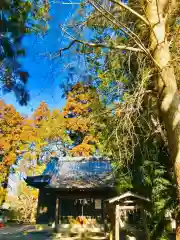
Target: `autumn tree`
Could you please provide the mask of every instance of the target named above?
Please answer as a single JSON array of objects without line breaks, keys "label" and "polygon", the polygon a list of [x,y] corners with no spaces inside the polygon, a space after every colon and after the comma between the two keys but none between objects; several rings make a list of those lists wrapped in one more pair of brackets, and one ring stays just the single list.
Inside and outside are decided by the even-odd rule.
[{"label": "autumn tree", "polygon": [[76,83],[68,93],[67,97],[66,104],[63,110],[66,122],[65,121],[66,126],[66,130],[68,134],[73,142],[71,152],[75,156],[88,156],[94,153],[96,153],[98,140],[95,133],[95,125],[91,116],[92,112],[96,112],[101,106],[100,102],[99,97],[96,91],[93,87],[86,85],[88,84]]},{"label": "autumn tree", "polygon": [[26,185],[27,184],[23,181],[25,180],[21,180],[18,186],[18,189],[17,196],[13,196],[11,195],[7,197],[6,202],[7,203],[10,205],[8,215],[9,219],[12,219],[22,223],[31,223],[31,224],[36,222],[36,217],[38,198],[38,189],[34,189]]},{"label": "autumn tree", "polygon": [[34,121],[35,119],[35,123],[38,127],[39,125],[41,122],[41,121],[46,120],[47,120],[50,114],[50,110],[47,104],[45,103],[47,102],[41,102],[39,107],[34,111],[33,115]]},{"label": "autumn tree", "polygon": [[2,100],[0,103],[0,130],[1,128],[0,137],[1,161],[0,164],[1,175],[0,180],[1,185],[5,190],[7,187],[8,180],[10,169],[10,168],[16,161],[18,147],[20,146],[21,140],[21,134],[23,126],[23,120],[20,114],[16,111],[12,105],[6,105]]},{"label": "autumn tree", "polygon": [[[0,126],[1,130],[0,135],[0,151],[1,155],[0,168],[1,173],[0,182],[0,189],[2,198],[0,203],[4,202],[6,197],[8,184],[9,174],[13,171],[19,172],[23,173],[27,175],[34,175],[41,174],[46,163],[50,158],[52,154],[51,148],[47,148],[52,142],[56,142],[61,141],[63,145],[66,141],[68,144],[69,138],[65,130],[65,123],[64,114],[60,111],[55,109],[50,111],[47,104],[43,102],[40,105],[35,111],[33,116],[28,118],[21,116],[15,109],[12,105],[8,105],[1,101],[0,102]],[[43,154],[48,151],[47,158],[44,163],[41,158]],[[17,166],[14,168],[15,164]]]},{"label": "autumn tree", "polygon": [[[18,221],[26,223],[35,223],[36,221],[37,206],[38,202],[38,198],[39,190],[31,187],[29,186],[25,183],[24,179],[20,179],[18,186],[17,197],[16,201],[12,202],[10,197],[7,198],[7,202],[9,202],[12,207],[18,214]],[[23,156],[23,160],[25,159],[26,166],[24,169],[24,173],[28,176],[35,176],[40,175],[42,174],[46,167],[46,163],[39,163],[36,158],[36,156],[35,155],[33,159],[33,155],[30,151],[26,156]],[[21,173],[23,169],[19,168],[19,170]]]},{"label": "autumn tree", "polygon": [[[1,127],[0,136],[0,146],[1,156],[0,169],[1,173],[0,182],[2,191],[6,192],[7,188],[9,175],[14,166],[17,162],[19,157],[21,156],[24,151],[28,151],[29,149],[30,143],[36,139],[36,134],[34,133],[32,125],[30,125],[27,121],[27,119],[23,118],[15,109],[12,105],[8,105],[4,103],[1,99],[0,104],[0,129]],[[1,200],[4,201],[4,198]],[[4,194],[5,198],[6,194]]]},{"label": "autumn tree", "polygon": [[35,110],[31,118],[30,119],[32,122],[32,127],[34,131],[35,135],[34,141],[31,142],[35,145],[34,146],[33,151],[35,154],[37,158],[39,158],[42,148],[48,143],[47,139],[45,136],[48,131],[44,125],[49,119],[51,113],[49,108],[46,102],[41,102],[38,108],[36,109]]},{"label": "autumn tree", "polygon": [[[23,171],[28,168],[32,167],[32,162],[36,159],[36,155],[31,148],[32,143],[36,143],[36,148],[40,150],[41,146],[41,142],[38,134],[36,130],[34,122],[30,119],[25,118],[20,115],[15,109],[12,105],[7,105],[1,99],[0,104],[0,129],[1,127],[0,136],[0,143],[1,159],[0,166],[1,176],[0,178],[1,190],[5,192],[7,188],[9,175],[13,169],[13,165],[20,163],[21,171]],[[4,197],[7,195],[4,193]],[[27,166],[23,168],[22,166]],[[2,201],[4,201],[3,197]]]},{"label": "autumn tree", "polygon": [[[65,144],[68,144],[70,140],[66,131],[65,121],[63,112],[57,109],[52,109],[52,111],[51,112],[48,106],[45,102],[41,102],[39,107],[35,110],[33,114],[30,118],[26,119],[26,123],[24,127],[27,129],[23,132],[26,133],[28,137],[29,136],[28,144],[26,150],[26,157],[30,159],[33,158],[41,159],[42,155],[45,153],[49,152],[49,158],[51,155],[51,151],[52,153],[51,147],[50,147],[52,143],[57,143],[61,142],[65,149]],[[30,142],[32,147],[30,152]],[[26,161],[23,162],[26,164]],[[32,158],[31,156],[32,153]]]}]

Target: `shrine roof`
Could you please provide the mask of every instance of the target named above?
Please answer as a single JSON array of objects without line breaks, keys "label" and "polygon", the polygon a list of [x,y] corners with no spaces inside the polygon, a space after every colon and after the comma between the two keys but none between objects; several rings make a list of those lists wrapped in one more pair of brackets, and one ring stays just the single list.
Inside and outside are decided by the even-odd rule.
[{"label": "shrine roof", "polygon": [[72,158],[65,157],[57,158],[53,157],[47,165],[45,170],[42,175],[38,176],[28,177],[25,180],[28,185],[38,188],[42,188],[42,187],[46,188],[63,189],[79,189],[110,188],[114,188],[114,178],[111,163],[109,160],[98,157],[92,157],[88,158],[80,157],[70,157]]},{"label": "shrine roof", "polygon": [[112,198],[105,200],[110,203],[115,203],[123,200],[124,202],[124,199],[131,199],[129,198],[137,199],[148,202],[150,202],[150,200],[146,197],[138,195],[140,194],[133,193],[129,191],[127,192],[122,194],[118,196],[116,196]]}]

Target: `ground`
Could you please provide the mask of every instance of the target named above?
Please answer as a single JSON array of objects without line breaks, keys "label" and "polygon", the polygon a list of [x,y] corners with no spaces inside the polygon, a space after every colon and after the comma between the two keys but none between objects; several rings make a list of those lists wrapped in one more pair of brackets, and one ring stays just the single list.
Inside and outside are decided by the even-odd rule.
[{"label": "ground", "polygon": [[36,231],[34,227],[29,225],[24,226],[20,225],[22,226],[11,226],[3,228],[0,229],[0,240],[15,240],[13,239],[20,240],[48,240],[51,238],[49,237],[48,236],[48,232],[46,231],[42,231],[40,232]]}]

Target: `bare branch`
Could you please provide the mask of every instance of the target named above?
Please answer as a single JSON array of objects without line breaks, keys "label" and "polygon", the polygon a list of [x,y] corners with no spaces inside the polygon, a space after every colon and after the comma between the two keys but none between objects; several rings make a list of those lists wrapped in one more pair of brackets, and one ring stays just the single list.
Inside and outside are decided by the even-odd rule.
[{"label": "bare branch", "polygon": [[69,45],[66,47],[59,50],[58,55],[57,53],[55,57],[60,56],[61,58],[61,52],[64,51],[69,50],[76,42],[76,40],[72,40],[74,41],[71,41]]},{"label": "bare branch", "polygon": [[[122,32],[123,32],[129,36],[143,51],[146,55],[150,57],[158,71],[161,69],[158,63],[154,58],[148,48],[147,50],[146,48],[142,42],[138,35],[137,35],[130,29],[124,24],[118,21],[111,13],[101,6],[99,2],[96,0],[88,0],[91,5],[99,12],[108,20],[116,26],[120,28]],[[95,5],[98,4],[98,6]],[[152,32],[152,29],[151,30]]]},{"label": "bare branch", "polygon": [[147,19],[145,18],[137,12],[128,6],[126,5],[128,4],[125,4],[119,1],[118,2],[115,0],[109,0],[112,2],[122,7],[130,12],[136,16],[140,19],[147,25],[149,26],[150,25]]},{"label": "bare branch", "polygon": [[124,45],[108,45],[104,43],[94,43],[82,41],[82,40],[81,40],[76,39],[72,40],[68,46],[59,50],[58,52],[54,57],[62,56],[61,55],[62,52],[70,49],[75,43],[79,43],[86,46],[94,48],[102,47],[101,48],[113,49],[124,50],[138,52],[143,52],[143,50],[139,48],[132,47]]}]

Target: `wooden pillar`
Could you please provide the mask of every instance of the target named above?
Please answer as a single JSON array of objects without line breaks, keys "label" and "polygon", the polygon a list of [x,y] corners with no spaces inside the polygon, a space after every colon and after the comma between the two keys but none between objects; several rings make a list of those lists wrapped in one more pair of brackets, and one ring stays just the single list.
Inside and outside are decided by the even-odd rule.
[{"label": "wooden pillar", "polygon": [[60,225],[61,223],[61,199],[59,197],[59,209],[58,207],[59,214],[59,218],[58,221]]},{"label": "wooden pillar", "polygon": [[150,238],[149,230],[148,230],[146,218],[146,214],[143,208],[141,207],[140,209],[141,215],[143,222],[144,228],[146,235],[146,240],[149,240]]},{"label": "wooden pillar", "polygon": [[36,217],[36,224],[40,223],[39,222],[40,213],[41,201],[42,195],[42,191],[43,190],[39,189],[38,199],[38,203]]},{"label": "wooden pillar", "polygon": [[60,197],[56,196],[56,201],[55,214],[55,223],[56,225],[59,224],[59,198]]},{"label": "wooden pillar", "polygon": [[119,210],[119,205],[116,205],[115,212],[115,240],[119,240],[120,239],[119,235],[120,237],[120,232],[119,217],[120,217]]},{"label": "wooden pillar", "polygon": [[105,220],[105,206],[104,199],[102,199],[101,202],[101,212],[102,224]]},{"label": "wooden pillar", "polygon": [[113,232],[112,230],[109,234],[109,240],[113,240]]}]

